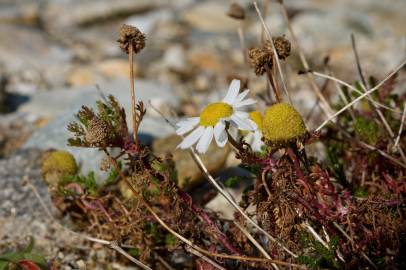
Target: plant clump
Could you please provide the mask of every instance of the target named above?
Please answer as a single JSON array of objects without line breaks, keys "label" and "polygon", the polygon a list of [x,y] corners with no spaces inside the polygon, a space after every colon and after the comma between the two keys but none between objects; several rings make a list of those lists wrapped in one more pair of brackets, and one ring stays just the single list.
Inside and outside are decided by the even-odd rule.
[{"label": "plant clump", "polygon": [[294,107],[286,103],[280,103],[273,105],[266,110],[265,116],[263,122],[263,133],[265,140],[269,143],[278,145],[293,142],[303,137],[307,133],[306,128],[303,120],[300,114],[296,111]]}]

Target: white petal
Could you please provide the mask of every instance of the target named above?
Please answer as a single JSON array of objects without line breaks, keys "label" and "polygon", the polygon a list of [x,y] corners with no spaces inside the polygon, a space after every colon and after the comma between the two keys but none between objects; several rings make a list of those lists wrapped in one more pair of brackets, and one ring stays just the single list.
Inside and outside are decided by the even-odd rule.
[{"label": "white petal", "polygon": [[190,118],[189,118],[182,120],[177,123],[176,122],[176,126],[181,127],[185,126],[194,125],[194,126],[198,124],[200,120],[200,117],[192,117]]},{"label": "white petal", "polygon": [[257,127],[255,126],[257,125],[253,126],[250,119],[246,119],[238,117],[238,116],[234,114],[231,116],[231,120],[235,125],[238,129],[243,130],[251,131],[255,129]]},{"label": "white petal", "polygon": [[258,126],[257,125],[253,120],[249,119],[244,119],[250,123],[250,125],[255,129],[253,130],[257,130]]},{"label": "white petal", "polygon": [[186,137],[183,140],[178,146],[178,148],[180,148],[185,149],[190,147],[199,140],[199,139],[203,134],[205,130],[206,129],[202,126],[200,126],[196,129]]},{"label": "white petal", "polygon": [[236,108],[239,108],[245,106],[251,105],[257,103],[257,101],[253,99],[250,98],[239,102],[236,102],[236,104],[234,104],[235,109]]},{"label": "white petal", "polygon": [[223,121],[219,121],[214,128],[214,135],[216,142],[219,147],[224,147],[228,140],[228,138],[227,134],[225,130],[225,124]]},{"label": "white petal", "polygon": [[184,120],[181,121],[176,124],[179,128],[175,132],[179,135],[183,135],[188,132],[192,130],[199,122],[199,117],[194,117],[196,118],[191,118]]},{"label": "white petal", "polygon": [[187,133],[192,130],[195,126],[196,125],[185,125],[181,127],[176,130],[176,134],[179,135],[183,135]]},{"label": "white petal", "polygon": [[235,111],[234,114],[241,118],[248,118],[249,116],[250,115],[246,112],[240,111]]},{"label": "white petal", "polygon": [[228,91],[225,97],[222,101],[228,104],[232,105],[234,102],[239,92],[240,88],[240,81],[235,79],[230,83],[230,85]]},{"label": "white petal", "polygon": [[248,90],[245,90],[237,96],[236,102],[240,102],[246,97],[250,90],[246,89]]},{"label": "white petal", "polygon": [[202,154],[206,152],[213,138],[213,127],[209,126],[211,127],[206,127],[203,134],[200,139],[196,147],[196,150],[200,153]]},{"label": "white petal", "polygon": [[264,144],[262,140],[262,133],[258,130],[254,132],[253,137],[254,137],[251,146],[254,151],[256,151],[256,152],[261,150],[261,148]]}]

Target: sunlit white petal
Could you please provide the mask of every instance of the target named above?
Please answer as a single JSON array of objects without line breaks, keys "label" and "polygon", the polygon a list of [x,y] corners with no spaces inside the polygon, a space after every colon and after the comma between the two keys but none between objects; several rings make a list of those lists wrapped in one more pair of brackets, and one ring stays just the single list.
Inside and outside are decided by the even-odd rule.
[{"label": "sunlit white petal", "polygon": [[214,128],[214,134],[215,140],[218,146],[220,147],[224,147],[228,140],[228,138],[227,134],[225,130],[225,123],[222,121],[218,122]]},{"label": "sunlit white petal", "polygon": [[240,81],[235,79],[231,82],[231,83],[229,87],[228,91],[223,101],[224,102],[228,104],[232,105],[236,99],[240,89]]},{"label": "sunlit white petal", "polygon": [[206,129],[202,126],[200,126],[196,129],[183,139],[183,141],[178,145],[178,149],[179,148],[185,149],[190,147],[200,139],[203,134],[205,130]]},{"label": "sunlit white petal", "polygon": [[194,125],[194,126],[198,124],[200,120],[200,117],[190,117],[192,118],[188,118],[184,120],[182,120],[177,123],[176,122],[176,126],[181,127],[185,126]]},{"label": "sunlit white petal", "polygon": [[196,149],[200,154],[207,152],[209,146],[213,138],[213,127],[209,126],[211,127],[206,127],[202,136],[201,136],[199,141],[196,147]]},{"label": "sunlit white petal", "polygon": [[254,152],[255,150],[256,152],[261,150],[261,148],[264,144],[262,140],[262,133],[258,130],[256,130],[253,135],[253,137],[252,141],[251,146]]},{"label": "sunlit white petal", "polygon": [[242,93],[238,94],[238,95],[235,101],[236,103],[240,102],[246,97],[249,92],[248,88],[246,91],[245,89]]},{"label": "sunlit white petal", "polygon": [[236,108],[239,108],[245,106],[251,105],[256,103],[258,102],[253,99],[250,98],[239,102],[236,102],[236,104],[234,104],[235,109]]},{"label": "sunlit white petal", "polygon": [[234,114],[231,117],[232,124],[233,122],[237,128],[241,130],[245,130],[250,131],[254,130],[256,126],[252,125],[251,121],[248,119],[241,118]]},{"label": "sunlit white petal", "polygon": [[241,118],[248,118],[249,116],[250,115],[246,112],[240,111],[235,111],[234,114]]}]

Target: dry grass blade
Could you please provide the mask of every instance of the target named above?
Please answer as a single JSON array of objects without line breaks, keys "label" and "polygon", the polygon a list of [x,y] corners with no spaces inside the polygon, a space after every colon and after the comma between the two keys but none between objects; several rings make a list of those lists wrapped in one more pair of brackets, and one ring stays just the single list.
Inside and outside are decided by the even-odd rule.
[{"label": "dry grass blade", "polygon": [[[344,81],[339,79],[334,76],[329,75],[314,71],[311,71],[312,74],[319,77],[331,80],[342,85],[347,87],[349,89],[359,94],[363,94],[364,93],[360,91],[351,85]],[[387,106],[374,100],[370,97],[368,95],[367,99],[377,106],[381,107],[385,109],[393,112],[398,114],[402,114],[401,113],[400,111]]]},{"label": "dry grass blade", "polygon": [[[234,221],[233,223],[239,228],[241,232],[243,232],[246,237],[250,240],[252,241],[252,237],[246,229],[241,225],[237,222]],[[267,258],[270,259],[272,258],[267,256],[269,256],[262,246],[260,245],[256,245],[257,249]],[[279,269],[277,265],[273,263],[272,262],[272,266],[276,269]]]},{"label": "dry grass blade", "polygon": [[[333,222],[334,226],[352,243],[355,245],[357,245],[353,239],[344,231],[340,225],[335,222]],[[361,250],[360,252],[362,257],[367,260],[370,265],[375,269],[379,269],[377,267],[367,255]]]},{"label": "dry grass blade", "polygon": [[394,148],[396,148],[398,146],[400,139],[404,124],[404,123],[406,119],[406,103],[404,103],[404,107],[401,119],[401,122],[397,137],[395,141]]},{"label": "dry grass blade", "polygon": [[277,65],[278,73],[280,76],[282,84],[284,91],[287,96],[289,100],[289,103],[292,104],[291,96],[290,95],[288,91],[286,86],[285,81],[280,62],[275,46],[271,33],[265,22],[263,17],[260,11],[256,2],[255,0],[253,3],[257,13],[260,19],[262,25],[265,30],[265,32],[267,35],[272,45],[272,47],[273,53],[275,57],[275,61]]},{"label": "dry grass blade", "polygon": [[[278,1],[280,4],[282,8],[282,12],[284,16],[287,25],[292,38],[297,48],[299,55],[300,59],[305,70],[309,70],[309,65],[305,57],[302,49],[291,24],[286,8],[283,3],[283,1]],[[320,106],[325,115],[330,118],[334,111],[322,93],[314,78],[312,74],[307,74],[310,84],[313,90],[321,101]]]},{"label": "dry grass blade", "polygon": [[406,64],[406,60],[404,60],[401,64],[397,66],[393,72],[392,72],[377,85],[355,99],[347,105],[345,106],[337,112],[322,123],[316,130],[316,131],[320,131],[324,126],[334,119],[339,115],[347,110],[347,109],[355,104],[364,98],[377,90],[390,78],[395,74]]},{"label": "dry grass blade", "polygon": [[189,253],[193,254],[198,257],[207,262],[217,269],[223,270],[227,270],[221,266],[214,261],[209,258],[198,251],[188,246],[185,247],[185,248]]}]

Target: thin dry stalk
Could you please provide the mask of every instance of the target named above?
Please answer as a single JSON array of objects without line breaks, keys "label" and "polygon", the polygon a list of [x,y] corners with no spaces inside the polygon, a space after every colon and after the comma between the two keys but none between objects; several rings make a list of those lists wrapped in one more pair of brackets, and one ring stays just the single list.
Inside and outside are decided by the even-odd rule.
[{"label": "thin dry stalk", "polygon": [[[314,75],[323,78],[328,79],[347,87],[350,90],[355,92],[359,94],[364,94],[353,86],[346,82],[334,76],[329,75],[314,71],[309,71]],[[400,114],[402,113],[400,111],[393,108],[387,106],[374,100],[370,97],[368,95],[367,99],[377,106],[381,107],[392,112]]]},{"label": "thin dry stalk", "polygon": [[134,143],[138,145],[137,122],[135,109],[136,107],[135,95],[134,78],[134,74],[133,55],[133,45],[131,42],[129,45],[129,51],[128,56],[129,54],[130,74],[130,85],[131,105],[131,111],[132,117],[133,133]]},{"label": "thin dry stalk", "polygon": [[[392,129],[389,125],[382,113],[379,109],[375,104],[372,104],[375,110],[378,115],[380,120],[383,124],[389,135],[389,139],[393,144],[394,146],[395,142],[394,137],[395,135]],[[399,146],[397,146],[397,148],[399,152],[404,163],[406,163],[406,156],[404,153],[403,149]],[[368,88],[361,84],[365,92],[366,92]]]},{"label": "thin dry stalk", "polygon": [[283,88],[284,91],[288,98],[290,104],[292,104],[291,96],[290,95],[287,89],[279,58],[272,37],[271,33],[265,22],[261,12],[258,7],[258,6],[255,0],[253,3],[260,20],[263,27],[267,36],[271,43],[275,61],[277,65],[278,73],[280,77]]},{"label": "thin dry stalk", "polygon": [[[358,247],[358,246],[352,238],[344,231],[340,225],[335,222],[333,222],[334,226],[348,239],[351,243]],[[360,251],[361,255],[374,269],[378,269],[377,267],[367,255],[361,250]]]},{"label": "thin dry stalk", "polygon": [[401,119],[401,122],[397,137],[395,141],[394,148],[396,148],[398,146],[400,139],[404,124],[406,116],[406,103],[404,103],[404,107]]},{"label": "thin dry stalk", "polygon": [[[283,1],[278,1],[280,4],[282,8],[282,12],[284,16],[287,25],[292,38],[298,50],[299,56],[301,60],[303,66],[305,70],[309,70],[309,66],[302,49],[299,43],[295,33],[292,26],[285,6],[284,7]],[[322,93],[315,80],[313,75],[309,73],[307,76],[310,84],[313,90],[321,101],[320,106],[322,110],[328,118],[332,115],[334,111],[331,107]]]},{"label": "thin dry stalk", "polygon": [[362,147],[363,147],[369,150],[378,152],[379,154],[388,159],[394,163],[406,169],[406,164],[404,164],[395,158],[391,156],[387,153],[379,149],[374,146],[368,144],[356,138],[354,138],[344,129],[338,125],[337,126],[337,127],[343,135],[347,137],[348,139]]},{"label": "thin dry stalk", "polygon": [[[238,227],[243,234],[244,234],[252,243],[254,239],[251,239],[252,237],[250,233],[241,225],[238,222],[234,221],[234,225]],[[261,245],[256,245],[257,248],[266,258],[271,259],[268,254]],[[273,263],[272,262],[272,265],[275,269],[279,269],[277,265]],[[256,242],[255,240],[254,242]]]},{"label": "thin dry stalk", "polygon": [[364,98],[377,90],[389,79],[395,74],[406,64],[406,60],[404,60],[401,64],[397,66],[393,72],[392,72],[377,85],[355,99],[347,105],[345,106],[337,112],[322,123],[316,130],[317,132],[332,120],[336,118],[339,115],[347,110],[347,109],[355,104]]},{"label": "thin dry stalk", "polygon": [[237,29],[240,43],[241,50],[243,55],[244,63],[247,64],[248,64],[248,60],[246,44],[245,43],[244,32],[242,27],[241,25],[237,27],[239,28]]},{"label": "thin dry stalk", "polygon": [[164,267],[169,270],[175,270],[172,266],[167,263],[159,254],[155,253],[155,256]]},{"label": "thin dry stalk", "polygon": [[143,269],[147,270],[151,270],[153,269],[149,267],[136,259],[126,252],[120,247],[116,244],[116,243],[112,242],[110,243],[110,247],[120,253],[132,262]]},{"label": "thin dry stalk", "polygon": [[212,260],[208,257],[204,255],[198,251],[188,246],[185,247],[185,248],[189,253],[193,254],[203,260],[207,262],[217,269],[223,270],[227,270],[221,266],[214,261]]},{"label": "thin dry stalk", "polygon": [[322,238],[307,221],[303,223],[302,222],[302,227],[303,227],[309,231],[311,235],[327,249],[329,250],[331,248],[328,245]]},{"label": "thin dry stalk", "polygon": [[[364,91],[364,92],[368,91],[368,85],[363,75],[361,64],[359,59],[358,52],[356,48],[356,44],[354,35],[352,34],[351,33],[351,38],[352,46],[355,57],[357,67],[360,78],[361,78],[362,84],[361,84]],[[395,146],[394,134],[393,130],[391,128],[380,110],[377,106],[373,101],[373,97],[371,97],[370,101],[375,110],[379,117],[381,122],[383,123],[387,131],[390,136],[390,139]],[[402,159],[405,164],[406,162],[406,157],[401,147],[397,147]]]}]

